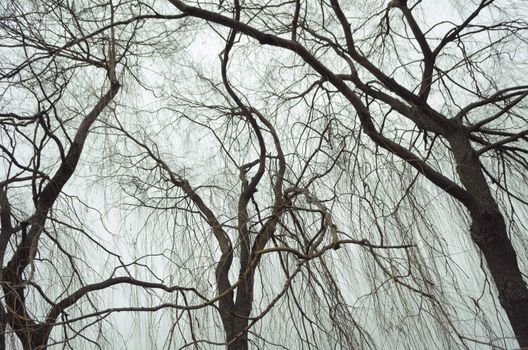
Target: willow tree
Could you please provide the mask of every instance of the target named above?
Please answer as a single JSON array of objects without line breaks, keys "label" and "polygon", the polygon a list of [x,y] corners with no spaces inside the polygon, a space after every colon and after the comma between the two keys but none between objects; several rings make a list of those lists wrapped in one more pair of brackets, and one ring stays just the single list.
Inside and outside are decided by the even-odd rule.
[{"label": "willow tree", "polygon": [[[44,3],[28,1],[2,4],[0,16],[0,81],[2,97],[0,119],[2,178],[0,182],[0,276],[2,292],[0,312],[0,348],[44,349],[49,345],[70,344],[88,325],[83,320],[98,316],[97,304],[90,295],[117,285],[141,285],[145,283],[130,276],[117,276],[109,269],[107,276],[92,278],[86,268],[98,263],[98,256],[90,256],[90,251],[78,247],[91,245],[94,251],[100,250],[118,260],[117,266],[123,266],[117,254],[104,247],[99,236],[87,227],[76,213],[90,208],[67,194],[66,190],[82,163],[81,159],[88,144],[92,127],[108,111],[122,87],[120,80],[137,48],[136,29],[143,16],[131,12],[122,4],[92,2],[80,7],[60,0]],[[67,318],[80,300],[84,301],[83,314],[92,306],[93,315]],[[164,284],[146,282],[149,288],[173,291]],[[147,16],[156,20],[156,14]]]},{"label": "willow tree", "polygon": [[[524,114],[528,92],[525,75],[526,29],[521,6],[513,1],[471,1],[462,6],[404,1],[350,3],[343,1],[220,1],[214,4],[197,1],[70,1],[30,2],[3,4],[0,25],[2,177],[0,184],[1,343],[35,350],[55,346],[199,348],[433,348],[510,347],[514,341],[528,347],[528,292],[522,271],[526,268],[526,213],[527,124]],[[90,195],[95,188],[106,194]]]},{"label": "willow tree", "polygon": [[[265,46],[278,47],[293,53],[319,77],[314,83],[335,91],[347,100],[361,127],[363,134],[383,152],[394,154],[412,166],[419,173],[462,205],[472,220],[467,232],[486,262],[486,268],[495,285],[495,293],[507,316],[517,340],[522,347],[528,347],[528,291],[513,241],[517,207],[525,205],[526,142],[528,133],[525,115],[525,99],[528,94],[523,50],[526,46],[527,23],[523,19],[523,11],[516,2],[485,0],[466,3],[463,8],[444,8],[418,1],[395,0],[384,4],[363,3],[368,9],[356,10],[352,4],[335,0],[316,2],[301,1],[261,3],[249,1],[220,2],[217,8],[203,4],[169,0],[182,13],[231,30],[230,37],[248,37]],[[407,133],[423,134],[423,150],[419,149],[414,136],[401,135]],[[521,232],[518,238],[524,240],[526,235]]]}]

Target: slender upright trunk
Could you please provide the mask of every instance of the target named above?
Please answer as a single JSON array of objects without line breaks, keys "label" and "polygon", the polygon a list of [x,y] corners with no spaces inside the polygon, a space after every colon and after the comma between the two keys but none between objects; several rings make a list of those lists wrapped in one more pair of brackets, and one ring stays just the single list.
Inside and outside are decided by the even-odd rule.
[{"label": "slender upright trunk", "polygon": [[6,339],[5,335],[7,327],[7,314],[5,313],[4,306],[0,304],[0,350],[5,350],[6,348]]},{"label": "slender upright trunk", "polygon": [[[238,308],[234,307],[229,310],[224,309],[220,306],[220,313],[226,337],[227,347],[228,350],[249,350],[248,341],[247,328],[249,324],[249,319],[238,312],[237,313]],[[249,307],[251,308],[251,304]]]},{"label": "slender upright trunk", "polygon": [[458,174],[462,183],[466,189],[476,200],[478,204],[469,208],[472,221],[470,230],[472,240],[480,249],[484,257],[491,276],[497,289],[500,303],[504,309],[509,320],[517,340],[522,348],[528,348],[528,289],[519,267],[516,254],[508,234],[504,218],[485,178],[479,158],[465,134],[459,133],[448,140],[450,144],[456,161]]},{"label": "slender upright trunk", "polygon": [[[248,341],[247,332],[244,332],[248,325],[248,319],[239,318],[240,315],[236,312],[232,299],[219,302],[219,310],[225,334],[225,338],[227,343],[227,350],[248,350]],[[230,299],[227,295],[224,299]]]},{"label": "slender upright trunk", "polygon": [[[233,254],[232,250],[223,254],[216,269],[216,278],[218,293],[224,296],[218,301],[218,308],[225,334],[228,350],[249,350],[248,341],[247,330],[252,304],[253,280],[253,272],[249,270],[250,278],[245,277],[243,272],[240,277],[242,281],[236,289],[237,296],[235,301],[234,292],[228,278],[229,268],[231,265]],[[249,284],[250,288],[246,288]]]},{"label": "slender upright trunk", "polygon": [[[253,289],[253,274],[250,272],[251,276],[247,277],[238,287],[236,301],[231,300],[232,302],[226,301],[220,302],[220,313],[226,336],[226,340],[228,344],[227,349],[230,350],[249,350],[249,344],[247,329],[249,325],[249,317],[252,309]],[[231,292],[229,297],[233,297]]]},{"label": "slender upright trunk", "polygon": [[[239,319],[234,322],[235,323],[231,333],[227,335],[228,342],[236,338],[236,340],[229,344],[227,347],[228,350],[248,350],[249,348],[247,332],[244,332],[245,329],[248,325],[248,321],[246,320],[243,321]],[[239,334],[243,332],[242,335]]]}]

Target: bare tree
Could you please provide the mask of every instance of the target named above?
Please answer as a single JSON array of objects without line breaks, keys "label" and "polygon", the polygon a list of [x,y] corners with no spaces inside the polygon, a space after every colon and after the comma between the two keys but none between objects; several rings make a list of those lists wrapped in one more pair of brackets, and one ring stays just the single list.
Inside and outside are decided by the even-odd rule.
[{"label": "bare tree", "polygon": [[[343,1],[194,2],[93,1],[80,4],[57,0],[49,4],[31,1],[2,5],[1,23],[2,145],[2,180],[0,187],[2,309],[0,315],[4,348],[11,340],[25,349],[43,349],[52,345],[134,346],[109,335],[128,337],[116,314],[123,312],[151,347],[310,348],[437,347],[512,346],[510,327],[520,347],[528,347],[528,292],[525,281],[526,213],[527,124],[524,114],[528,92],[523,63],[527,28],[519,4],[513,1],[475,1],[462,7],[399,0],[350,4]],[[89,196],[90,190],[76,190],[85,179],[108,194]],[[465,240],[479,247],[467,252]],[[504,312],[510,325],[502,324]],[[110,297],[116,289],[118,302]]]},{"label": "bare tree", "polygon": [[[0,71],[2,90],[2,111],[0,115],[2,146],[2,180],[0,184],[0,213],[1,223],[0,246],[0,278],[3,292],[0,318],[2,350],[10,342],[5,335],[15,334],[19,341],[12,339],[11,343],[21,345],[23,349],[44,349],[49,344],[60,344],[83,335],[84,317],[69,319],[66,309],[71,309],[80,299],[88,298],[88,304],[97,309],[89,294],[120,284],[135,285],[172,292],[180,289],[157,283],[139,281],[131,276],[117,276],[109,270],[110,277],[91,283],[84,272],[87,262],[87,251],[78,252],[79,247],[89,242],[119,260],[119,256],[109,251],[94,238],[78,216],[75,208],[86,206],[64,192],[78,167],[92,127],[111,105],[121,88],[120,77],[132,65],[128,56],[133,45],[137,45],[135,36],[137,27],[145,18],[122,10],[127,4],[98,3],[94,2],[82,8],[61,0],[45,3],[28,1],[3,4],[0,21],[2,61]],[[49,337],[55,325],[63,325],[63,338]],[[73,325],[80,323],[82,327],[78,331]],[[157,19],[159,15],[153,14],[146,17]],[[70,233],[78,238],[65,238]]]},{"label": "bare tree", "polygon": [[[516,8],[515,3],[488,1],[480,1],[460,10],[461,17],[457,24],[443,21],[421,23],[416,13],[433,11],[420,2],[392,1],[373,12],[367,20],[355,19],[351,9],[343,8],[338,0],[308,4],[299,1],[269,5],[236,1],[232,4],[225,4],[221,11],[193,6],[179,0],[170,0],[180,12],[232,29],[231,36],[243,35],[255,39],[262,45],[279,47],[294,53],[320,76],[319,84],[329,85],[345,98],[354,109],[364,134],[379,147],[405,160],[421,174],[464,206],[472,219],[468,234],[480,250],[496,289],[497,297],[506,313],[519,344],[528,348],[528,291],[504,216],[510,210],[500,206],[500,196],[505,195],[512,208],[525,204],[523,188],[515,190],[511,187],[523,183],[526,166],[526,120],[523,116],[524,100],[528,94],[522,70],[510,75],[499,68],[490,73],[494,64],[510,69],[522,68],[519,58],[511,55],[511,50],[525,45],[527,25],[521,18],[511,17]],[[416,150],[416,144],[408,144],[411,138],[391,137],[387,125],[397,116],[411,133],[417,129],[422,133],[427,154]],[[452,162],[453,173],[437,166],[434,159],[428,160],[430,154],[437,154],[438,150]],[[380,23],[372,32],[370,23]]]}]

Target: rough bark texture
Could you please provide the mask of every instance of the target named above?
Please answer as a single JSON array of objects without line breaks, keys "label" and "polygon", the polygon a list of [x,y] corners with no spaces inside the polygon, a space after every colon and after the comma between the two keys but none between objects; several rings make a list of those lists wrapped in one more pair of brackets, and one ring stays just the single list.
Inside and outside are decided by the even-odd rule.
[{"label": "rough bark texture", "polygon": [[[230,304],[234,304],[224,301],[219,303],[220,314],[226,336],[227,348],[229,350],[245,350],[249,349],[248,344],[248,335],[246,330],[248,326],[249,318],[248,320],[249,311],[246,316],[239,313],[237,308],[233,306],[232,308],[226,307]],[[246,304],[250,312],[251,308],[251,303]]]},{"label": "rough bark texture", "polygon": [[[228,350],[245,350],[249,349],[247,328],[249,324],[249,317],[251,312],[253,299],[253,274],[251,271],[247,277],[242,273],[240,277],[242,280],[241,284],[236,288],[237,293],[236,300],[234,300],[234,294],[231,290],[219,301],[219,310],[225,333]],[[226,289],[219,289],[220,293]]]},{"label": "rough bark texture", "polygon": [[481,250],[496,286],[499,296],[499,300],[507,315],[519,344],[523,348],[528,348],[528,324],[526,320],[528,313],[528,291],[517,262],[516,254],[510,240],[509,240],[504,219],[500,212],[496,211],[494,212],[483,212],[477,215],[472,215],[471,237]]},{"label": "rough bark texture", "polygon": [[528,289],[519,267],[516,254],[508,234],[504,218],[500,211],[497,203],[491,193],[490,188],[483,174],[481,164],[477,154],[472,148],[468,139],[464,134],[459,134],[449,140],[457,163],[457,170],[461,180],[468,191],[480,205],[469,209],[472,221],[470,230],[472,240],[480,249],[486,261],[488,269],[497,289],[500,303],[507,315],[517,340],[522,348],[528,348]]}]

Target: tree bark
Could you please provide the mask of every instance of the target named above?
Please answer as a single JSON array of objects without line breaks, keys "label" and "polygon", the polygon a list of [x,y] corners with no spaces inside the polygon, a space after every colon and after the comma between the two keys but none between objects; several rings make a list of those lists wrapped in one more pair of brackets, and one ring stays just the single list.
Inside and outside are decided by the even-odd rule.
[{"label": "tree bark", "polygon": [[[249,350],[248,337],[247,332],[244,331],[248,325],[248,320],[243,320],[235,316],[234,322],[234,326],[231,333],[227,335],[228,346],[227,347],[228,350]],[[233,341],[233,339],[237,339]]]},{"label": "tree bark", "polygon": [[[252,275],[248,277],[238,286],[237,291],[236,301],[233,300],[233,292],[230,293],[220,301],[219,306],[221,318],[226,336],[227,348],[229,350],[249,350],[248,335],[247,329],[249,325],[249,317],[252,309],[253,289],[253,273],[249,273]],[[243,274],[240,278],[244,278]]]},{"label": "tree bark", "polygon": [[228,350],[249,350],[247,330],[249,318],[240,317],[241,315],[236,312],[238,308],[233,308],[230,310],[224,310],[220,306],[220,313],[226,337],[227,347]]},{"label": "tree bark", "polygon": [[471,236],[473,240],[481,250],[486,262],[499,295],[499,300],[507,315],[519,344],[523,349],[528,347],[528,291],[517,262],[516,254],[508,236],[504,218],[500,212],[497,211],[493,212],[483,212],[477,215],[472,215]]},{"label": "tree bark", "polygon": [[4,305],[0,305],[0,350],[5,350],[6,348],[6,337],[5,337],[7,326],[7,315],[4,309]]},{"label": "tree bark", "polygon": [[496,286],[500,303],[505,311],[517,340],[522,349],[528,349],[528,289],[518,264],[517,257],[508,233],[505,221],[497,203],[492,194],[482,170],[482,165],[477,154],[473,149],[466,134],[460,133],[449,139],[450,144],[457,164],[457,171],[463,184],[468,192],[475,198],[477,205],[468,207],[472,221],[470,231],[473,242],[479,247],[486,262],[490,275]]}]

